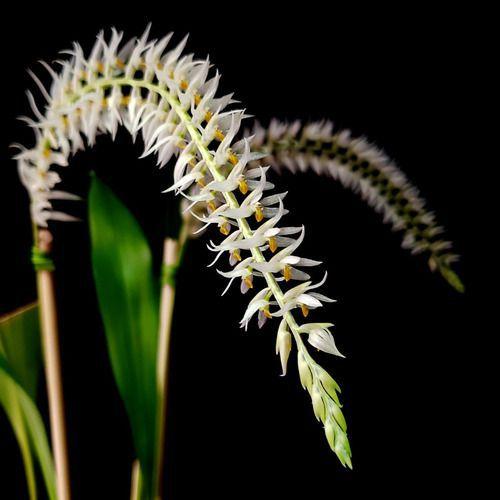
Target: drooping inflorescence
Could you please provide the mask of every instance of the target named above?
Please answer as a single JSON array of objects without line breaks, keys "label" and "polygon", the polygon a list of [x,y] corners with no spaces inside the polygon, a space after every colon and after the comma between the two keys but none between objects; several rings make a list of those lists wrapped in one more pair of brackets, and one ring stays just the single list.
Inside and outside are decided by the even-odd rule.
[{"label": "drooping inflorescence", "polygon": [[[39,78],[34,79],[47,103],[42,111],[38,108],[32,95],[28,94],[35,118],[24,118],[35,132],[36,142],[34,148],[22,148],[17,157],[21,179],[30,193],[32,218],[36,226],[45,227],[50,220],[73,220],[70,214],[52,210],[52,198],[74,199],[73,195],[55,189],[61,178],[54,168],[67,166],[71,156],[88,145],[92,147],[98,134],[109,133],[114,137],[119,126],[123,124],[135,140],[139,135],[144,143],[144,157],[155,153],[160,168],[175,158],[172,186],[166,190],[183,196],[188,202],[188,209],[205,225],[217,225],[224,238],[221,242],[209,244],[209,248],[217,254],[214,263],[224,254],[228,257],[230,269],[218,272],[229,279],[228,288],[234,280],[239,280],[241,293],[256,290],[240,323],[245,328],[255,315],[260,326],[269,318],[280,317],[276,347],[285,373],[293,338],[297,346],[300,380],[311,396],[315,415],[324,423],[327,440],[343,464],[351,467],[351,454],[337,394],[339,388],[333,380],[311,357],[302,339],[305,335],[310,344],[320,350],[339,355],[328,323],[310,323],[298,324],[293,314],[297,311],[304,317],[330,299],[314,291],[324,280],[315,286],[304,269],[321,263],[298,256],[296,252],[304,237],[304,227],[279,226],[286,211],[283,204],[286,192],[269,194],[274,186],[267,179],[267,166],[254,166],[263,154],[252,150],[249,139],[235,140],[245,115],[244,110],[227,108],[233,103],[231,95],[216,97],[220,74],[209,76],[210,63],[183,52],[186,40],[167,51],[172,34],[160,40],[148,40],[149,28],[142,37],[122,44],[122,34],[114,30],[108,42],[100,33],[90,55],[86,58],[78,43],[68,52],[69,59],[57,62],[61,65],[59,72],[45,65],[52,78],[49,90],[45,90]],[[294,281],[301,282],[285,291],[281,287]],[[256,285],[260,279],[264,284],[263,288]]]},{"label": "drooping inflorescence", "polygon": [[252,147],[266,153],[265,160],[277,170],[285,168],[293,172],[311,169],[319,175],[327,175],[338,181],[345,187],[359,193],[364,200],[383,216],[383,221],[391,225],[393,230],[403,232],[402,247],[408,249],[414,254],[423,254],[427,256],[431,270],[438,270],[449,283],[459,291],[463,291],[463,285],[451,266],[459,257],[451,251],[451,242],[442,239],[443,228],[437,224],[434,214],[428,210],[418,191],[408,180],[406,176],[388,157],[385,153],[362,137],[353,138],[349,130],[335,130],[331,121],[314,122],[303,124],[299,121],[288,123],[272,120],[267,129],[257,122],[252,132]]}]

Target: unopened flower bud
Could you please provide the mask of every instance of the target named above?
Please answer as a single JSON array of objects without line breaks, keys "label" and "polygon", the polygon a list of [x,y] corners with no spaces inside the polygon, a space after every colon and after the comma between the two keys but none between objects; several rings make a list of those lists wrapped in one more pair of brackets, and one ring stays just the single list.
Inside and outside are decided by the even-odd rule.
[{"label": "unopened flower bud", "polygon": [[341,392],[340,388],[333,378],[322,368],[318,368],[317,374],[322,385],[325,390],[332,399],[340,406],[340,402],[337,393]]},{"label": "unopened flower bud", "polygon": [[280,356],[281,363],[282,369],[282,376],[286,375],[287,369],[287,364],[289,356],[291,351],[292,343],[291,334],[288,330],[286,321],[282,320],[279,327],[277,336],[276,341],[276,354]]},{"label": "unopened flower bud", "polygon": [[336,427],[335,423],[331,417],[328,417],[325,423],[325,434],[329,445],[333,452],[335,450]]},{"label": "unopened flower bud", "polygon": [[308,364],[303,354],[299,350],[298,357],[298,363],[299,377],[303,388],[307,389],[309,391],[311,390],[312,382],[312,374]]},{"label": "unopened flower bud", "polygon": [[318,420],[324,421],[326,412],[325,405],[322,397],[320,388],[316,382],[312,388],[311,395],[312,403],[315,416]]},{"label": "unopened flower bud", "polygon": [[334,417],[336,421],[344,431],[344,433],[347,429],[347,424],[344,416],[339,406],[335,404],[332,404],[332,412]]},{"label": "unopened flower bud", "polygon": [[351,451],[349,443],[346,434],[342,432],[339,432],[336,437],[334,451],[337,455],[343,465],[348,467],[352,469],[351,455]]}]

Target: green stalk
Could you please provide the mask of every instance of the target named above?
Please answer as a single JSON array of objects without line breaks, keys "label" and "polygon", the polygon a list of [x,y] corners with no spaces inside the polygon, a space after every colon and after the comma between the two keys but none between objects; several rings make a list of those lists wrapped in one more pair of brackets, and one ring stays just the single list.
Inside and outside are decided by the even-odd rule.
[{"label": "green stalk", "polygon": [[176,290],[175,286],[176,274],[184,255],[188,234],[187,224],[182,224],[177,241],[171,238],[164,239],[164,246],[162,270],[162,285],[160,303],[160,314],[157,357],[157,414],[156,418],[157,432],[154,480],[155,488],[155,498],[163,498],[163,475],[165,455],[166,419],[168,392],[169,361],[171,342],[171,331]]}]

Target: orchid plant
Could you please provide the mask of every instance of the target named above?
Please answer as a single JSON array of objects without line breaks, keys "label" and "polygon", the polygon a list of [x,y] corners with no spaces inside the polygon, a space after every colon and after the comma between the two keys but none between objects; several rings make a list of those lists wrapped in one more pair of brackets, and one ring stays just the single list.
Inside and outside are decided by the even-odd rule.
[{"label": "orchid plant", "polygon": [[[37,305],[4,319],[0,341],[0,391],[15,401],[16,413],[6,397],[0,398],[11,419],[23,453],[32,499],[37,495],[32,472],[34,460],[42,465],[50,498],[69,499],[70,495],[53,273],[51,224],[76,220],[69,202],[80,198],[57,188],[74,154],[95,144],[98,135],[108,133],[114,139],[121,125],[145,145],[143,156],[155,155],[158,167],[172,166],[165,176],[174,178],[165,192],[178,195],[182,223],[176,236],[165,239],[161,297],[157,293],[151,274],[149,249],[134,218],[104,184],[94,177],[89,198],[89,217],[96,284],[115,378],[130,419],[138,460],[134,467],[133,495],[137,498],[160,498],[161,489],[168,352],[176,274],[186,241],[214,225],[222,236],[208,244],[219,274],[229,280],[223,294],[236,282],[242,294],[251,295],[239,325],[246,330],[255,317],[258,327],[276,319],[276,349],[284,376],[290,354],[295,348],[300,382],[311,398],[314,415],[322,423],[328,444],[344,466],[352,467],[346,422],[342,413],[337,382],[314,360],[310,347],[341,357],[332,332],[333,324],[308,319],[311,311],[334,301],[318,291],[328,277],[326,271],[318,282],[308,271],[322,263],[302,256],[299,248],[305,237],[305,227],[286,225],[285,191],[271,183],[273,170],[288,169],[295,173],[311,169],[319,175],[327,175],[357,193],[403,236],[402,246],[415,254],[426,254],[431,270],[437,270],[459,292],[464,288],[451,266],[458,259],[426,204],[398,167],[380,150],[363,138],[353,138],[347,130],[335,130],[330,122],[309,123],[272,121],[267,128],[256,121],[251,131],[241,130],[246,111],[236,106],[232,95],[217,95],[220,74],[212,71],[210,62],[185,53],[186,38],[172,46],[172,33],[159,40],[149,39],[149,26],[142,36],[123,43],[123,34],[113,29],[108,40],[101,32],[88,57],[76,42],[55,67],[42,63],[52,79],[48,88],[36,74],[31,74],[44,102],[41,106],[31,92],[27,93],[33,116],[23,118],[36,137],[32,147],[16,146],[19,175],[30,196],[34,238],[33,261],[38,279],[40,323],[51,418],[52,459],[31,390],[27,387],[2,339],[11,336],[8,329],[26,330],[26,317]],[[120,297],[129,304],[137,329],[121,320]],[[36,422],[40,443],[34,447],[26,437],[31,433]],[[66,210],[55,209],[52,200],[61,200]],[[32,316],[31,330],[40,328]],[[131,265],[126,280],[122,268]],[[130,352],[132,344],[141,355]]]}]

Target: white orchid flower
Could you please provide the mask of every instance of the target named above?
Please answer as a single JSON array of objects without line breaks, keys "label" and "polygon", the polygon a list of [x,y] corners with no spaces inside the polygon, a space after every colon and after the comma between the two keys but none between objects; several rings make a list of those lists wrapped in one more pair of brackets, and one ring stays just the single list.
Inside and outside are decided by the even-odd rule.
[{"label": "white orchid flower", "polygon": [[334,325],[330,323],[310,323],[300,326],[299,332],[308,334],[308,342],[314,347],[321,351],[342,357],[345,357],[340,352],[336,346],[333,336],[328,329]]},{"label": "white orchid flower", "polygon": [[304,317],[308,316],[310,310],[322,307],[322,302],[332,303],[337,301],[322,294],[310,291],[321,286],[325,283],[327,276],[327,271],[322,279],[319,283],[313,285],[310,281],[302,283],[292,288],[285,293],[283,297],[284,306],[272,315],[277,316],[282,316],[287,312],[295,308],[300,308]]}]

